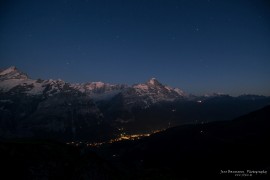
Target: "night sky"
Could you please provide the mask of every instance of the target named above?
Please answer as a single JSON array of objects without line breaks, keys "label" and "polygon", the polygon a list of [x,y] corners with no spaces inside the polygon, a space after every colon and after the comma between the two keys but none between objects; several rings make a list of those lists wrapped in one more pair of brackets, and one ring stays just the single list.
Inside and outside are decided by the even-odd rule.
[{"label": "night sky", "polygon": [[25,72],[32,78],[51,79],[62,79],[68,82],[78,82],[101,81],[112,83],[120,83],[133,84],[147,81],[150,77],[156,77],[160,82],[174,87],[178,87],[189,93],[200,94],[218,92],[236,95],[247,93],[255,94],[270,95],[270,2],[258,0],[159,0],[63,0],[21,0],[16,1],[9,0],[0,2],[0,68],[5,68],[13,65]]}]

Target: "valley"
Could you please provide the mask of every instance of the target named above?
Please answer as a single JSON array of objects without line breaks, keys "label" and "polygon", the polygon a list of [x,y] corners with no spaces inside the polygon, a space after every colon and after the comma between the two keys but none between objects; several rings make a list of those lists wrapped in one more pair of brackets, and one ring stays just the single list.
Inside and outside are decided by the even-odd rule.
[{"label": "valley", "polygon": [[32,79],[15,67],[10,67],[0,72],[0,136],[4,138],[27,138],[34,137],[46,139],[55,139],[64,142],[78,142],[82,141],[92,143],[108,142],[112,139],[117,139],[124,133],[132,135],[141,134],[149,134],[158,130],[185,124],[199,124],[214,121],[220,121],[229,120],[266,106],[270,103],[270,97],[255,95],[243,95],[235,97],[224,94],[216,94],[201,96],[195,96],[183,91],[178,88],[174,88],[164,85],[154,78],[144,83],[137,84],[130,86],[122,84],[111,85],[111,84],[99,82],[92,82],[77,84],[73,84],[59,80],[44,80],[40,79],[36,80]]}]

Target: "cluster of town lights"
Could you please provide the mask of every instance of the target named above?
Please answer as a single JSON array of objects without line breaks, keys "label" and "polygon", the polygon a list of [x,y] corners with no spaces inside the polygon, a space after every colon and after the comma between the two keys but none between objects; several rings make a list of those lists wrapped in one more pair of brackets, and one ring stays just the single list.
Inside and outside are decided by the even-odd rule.
[{"label": "cluster of town lights", "polygon": [[102,142],[95,142],[91,143],[87,142],[83,142],[77,141],[79,142],[71,141],[73,142],[68,142],[65,144],[77,146],[86,145],[88,147],[98,147],[104,144],[112,143],[121,141],[130,140],[136,140],[140,139],[144,137],[147,137],[151,135],[165,130],[166,129],[161,129],[163,130],[157,130],[150,132],[152,133],[138,134],[130,134],[132,135],[128,134],[122,133],[118,138],[112,139],[108,141]]}]

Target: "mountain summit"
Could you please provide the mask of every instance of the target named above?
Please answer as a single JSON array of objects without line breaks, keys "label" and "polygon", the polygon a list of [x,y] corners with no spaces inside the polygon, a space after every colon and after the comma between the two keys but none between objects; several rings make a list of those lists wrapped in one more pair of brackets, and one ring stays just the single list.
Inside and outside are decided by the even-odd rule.
[{"label": "mountain summit", "polygon": [[152,78],[148,80],[146,84],[151,85],[162,85],[156,78]]},{"label": "mountain summit", "polygon": [[13,79],[24,79],[24,80],[28,78],[28,76],[24,73],[18,70],[15,66],[12,66],[8,68],[0,71],[0,80]]}]

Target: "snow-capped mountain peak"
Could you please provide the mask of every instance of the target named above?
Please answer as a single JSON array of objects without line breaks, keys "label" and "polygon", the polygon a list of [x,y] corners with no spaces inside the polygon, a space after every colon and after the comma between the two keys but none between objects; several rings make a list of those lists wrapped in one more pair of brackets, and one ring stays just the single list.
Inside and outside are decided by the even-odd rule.
[{"label": "snow-capped mountain peak", "polygon": [[163,89],[166,87],[155,78],[152,78],[147,81],[148,82],[133,85],[132,87],[140,91],[148,91],[152,89]]},{"label": "snow-capped mountain peak", "polygon": [[184,92],[181,90],[177,88],[174,88],[164,85],[161,83],[155,78],[151,78],[151,79],[146,82],[147,83],[137,84],[132,86],[133,91],[129,91],[125,96],[127,99],[127,97],[133,100],[134,102],[134,99],[137,99],[142,101],[146,103],[146,104],[150,104],[161,101],[172,101],[184,97]]},{"label": "snow-capped mountain peak", "polygon": [[0,72],[0,91],[5,92],[11,92],[14,94],[18,93],[22,93],[28,95],[40,95],[44,94],[51,95],[60,92],[63,88],[66,83],[60,79],[56,80],[51,80],[53,79],[47,80],[43,80],[39,79],[37,80],[29,78],[26,74],[22,72],[15,67],[13,66],[12,66],[8,68],[1,71]]},{"label": "snow-capped mountain peak", "polygon": [[162,85],[156,78],[152,78],[146,82],[147,85],[154,86],[158,86]]},{"label": "snow-capped mountain peak", "polygon": [[8,68],[0,71],[0,80],[13,79],[28,79],[28,76],[24,73],[23,73],[16,68],[15,66],[12,66]]},{"label": "snow-capped mountain peak", "polygon": [[12,66],[8,68],[1,71],[0,75],[3,76],[1,75],[5,75],[17,70],[18,69],[14,66]]}]

